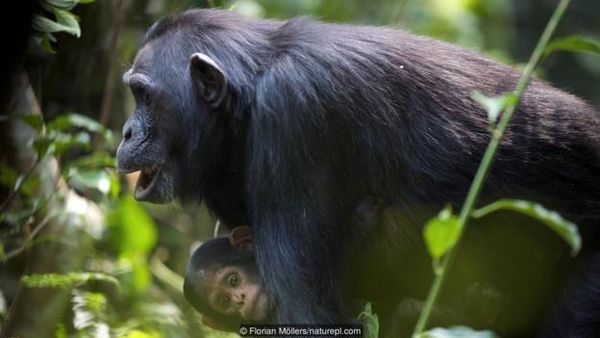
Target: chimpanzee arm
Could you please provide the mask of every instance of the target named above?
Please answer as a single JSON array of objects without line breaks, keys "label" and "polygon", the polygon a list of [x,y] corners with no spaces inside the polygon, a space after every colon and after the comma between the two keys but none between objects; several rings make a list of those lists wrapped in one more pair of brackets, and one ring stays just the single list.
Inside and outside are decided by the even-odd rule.
[{"label": "chimpanzee arm", "polygon": [[[340,197],[348,185],[344,181],[344,174],[338,170],[344,157],[336,136],[327,126],[329,116],[322,110],[308,81],[299,73],[266,74],[257,85],[257,106],[251,119],[249,134],[248,202],[255,234],[255,247],[259,270],[266,289],[278,303],[277,320],[283,323],[335,323],[345,320],[338,284],[340,260],[347,242],[341,238],[353,230],[343,228],[343,209],[348,206],[347,197]],[[333,149],[337,149],[338,153],[332,154]]]}]

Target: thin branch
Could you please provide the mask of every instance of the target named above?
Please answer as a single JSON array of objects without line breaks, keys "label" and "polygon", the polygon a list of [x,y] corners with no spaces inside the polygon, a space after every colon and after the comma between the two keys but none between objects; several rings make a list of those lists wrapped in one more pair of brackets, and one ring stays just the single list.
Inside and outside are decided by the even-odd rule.
[{"label": "thin branch", "polygon": [[2,257],[2,261],[5,262],[14,257],[20,254],[27,249],[30,248],[33,241],[36,235],[49,223],[50,217],[48,214],[31,232],[25,240],[23,244],[19,247],[7,253]]},{"label": "thin branch", "polygon": [[16,185],[13,191],[11,191],[9,195],[0,207],[0,212],[3,212],[8,206],[11,200],[16,196],[23,185],[27,179],[33,172],[39,163],[37,159],[25,173],[22,178]]}]

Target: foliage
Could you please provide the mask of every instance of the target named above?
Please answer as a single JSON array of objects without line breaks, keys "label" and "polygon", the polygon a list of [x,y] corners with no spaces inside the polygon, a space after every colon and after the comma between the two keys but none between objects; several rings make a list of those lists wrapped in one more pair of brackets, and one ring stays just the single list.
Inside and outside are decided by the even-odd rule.
[{"label": "foliage", "polygon": [[[547,225],[571,245],[573,254],[577,253],[581,246],[581,239],[576,226],[555,212],[551,211],[536,203],[519,200],[500,200],[478,210],[473,211],[476,202],[503,136],[522,95],[525,91],[535,68],[543,57],[554,50],[566,50],[598,52],[598,43],[594,41],[577,37],[569,37],[557,40],[551,44],[549,41],[557,25],[569,4],[570,0],[562,0],[558,5],[535,49],[514,92],[495,98],[490,98],[478,93],[474,93],[474,99],[480,103],[488,112],[489,127],[492,139],[485,153],[469,191],[459,217],[452,216],[448,209],[444,209],[437,217],[428,222],[425,228],[425,239],[434,261],[440,259],[441,255],[445,255],[440,263],[434,269],[436,276],[428,296],[426,304],[420,316],[414,331],[414,336],[421,337],[431,314],[432,308],[439,294],[446,276],[452,264],[456,246],[470,217],[480,217],[501,209],[513,210],[529,216]],[[439,337],[466,336],[478,336],[461,329],[457,331],[440,331]],[[496,124],[501,111],[502,111],[500,122]]]},{"label": "foliage", "polygon": [[439,262],[439,259],[450,249],[455,245],[459,237],[458,218],[452,214],[451,206],[447,206],[434,218],[427,222],[424,229],[424,235],[428,250],[435,263]]},{"label": "foliage", "polygon": [[67,288],[83,284],[89,281],[101,281],[110,283],[118,287],[119,283],[118,280],[109,275],[101,273],[69,273],[67,274],[39,274],[27,275],[22,278],[22,282],[24,286],[32,288]]},{"label": "foliage", "polygon": [[[35,169],[52,158],[58,158],[62,164],[57,181],[64,180],[70,188],[85,196],[88,203],[97,204],[105,217],[105,222],[100,222],[99,228],[94,228],[82,210],[56,208],[69,196],[55,187],[55,193],[48,196],[40,196],[39,187],[44,178],[43,173],[33,170],[20,176],[11,168],[2,166],[2,185],[12,189],[26,208],[20,207],[3,210],[0,221],[11,225],[11,229],[21,229],[33,225],[34,230],[28,236],[22,237],[21,232],[11,231],[3,234],[2,244],[20,242],[19,248],[6,252],[0,251],[4,260],[11,259],[30,247],[45,242],[39,240],[36,229],[49,223],[78,219],[80,241],[86,236],[96,243],[86,264],[90,271],[26,275],[22,279],[22,286],[30,288],[59,288],[71,290],[71,311],[75,314],[70,325],[60,324],[56,330],[57,337],[65,334],[80,337],[99,337],[120,336],[143,337],[185,337],[187,328],[183,320],[180,305],[173,303],[165,293],[152,284],[150,255],[156,244],[158,235],[155,223],[142,205],[134,201],[129,192],[121,192],[121,183],[114,168],[114,159],[109,150],[115,147],[113,133],[93,120],[77,114],[65,114],[47,124],[33,115],[14,114],[12,118],[23,122],[36,131],[28,146],[36,153]],[[94,135],[100,137],[106,148],[94,150],[93,143]],[[118,306],[125,301],[135,306],[131,308]],[[45,215],[43,221],[38,221],[40,215]]]},{"label": "foliage", "polygon": [[[56,42],[55,33],[63,32],[80,38],[81,32],[77,17],[70,11],[78,4],[82,4],[94,2],[96,0],[43,0],[39,3],[44,12],[39,14],[35,14],[33,19],[34,39],[34,44],[40,45],[47,51],[54,53],[55,51],[52,47],[51,43]],[[53,15],[54,19],[48,17]]]}]

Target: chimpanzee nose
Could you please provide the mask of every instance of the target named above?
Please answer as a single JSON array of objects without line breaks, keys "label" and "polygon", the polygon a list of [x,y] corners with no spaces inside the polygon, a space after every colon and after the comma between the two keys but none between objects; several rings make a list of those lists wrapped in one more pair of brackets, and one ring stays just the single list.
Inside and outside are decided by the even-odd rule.
[{"label": "chimpanzee nose", "polygon": [[132,130],[130,127],[126,129],[124,129],[123,134],[123,140],[126,142],[130,140],[132,136]]},{"label": "chimpanzee nose", "polygon": [[140,126],[138,120],[134,118],[130,118],[125,124],[123,128],[123,133],[122,131],[123,138],[122,143],[125,144],[134,139],[139,129]]}]

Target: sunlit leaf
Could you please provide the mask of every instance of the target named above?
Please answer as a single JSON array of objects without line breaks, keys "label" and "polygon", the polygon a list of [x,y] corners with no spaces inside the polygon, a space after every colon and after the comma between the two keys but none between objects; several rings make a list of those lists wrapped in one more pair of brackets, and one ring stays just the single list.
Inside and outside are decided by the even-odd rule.
[{"label": "sunlit leaf", "polygon": [[450,207],[445,207],[438,215],[427,222],[424,229],[424,235],[428,250],[432,258],[437,259],[441,258],[444,254],[454,246],[459,238],[460,230],[457,217],[453,215]]},{"label": "sunlit leaf", "polygon": [[161,336],[155,333],[148,333],[138,330],[132,330],[125,335],[124,338],[157,338],[161,337]]},{"label": "sunlit leaf", "polygon": [[121,190],[121,183],[118,176],[113,172],[109,172],[110,183],[110,187],[109,191],[112,198],[117,198]]},{"label": "sunlit leaf", "polygon": [[119,199],[114,211],[110,213],[108,218],[109,224],[109,241],[116,250],[119,257],[119,265],[123,271],[129,272],[123,275],[122,279],[125,284],[125,288],[130,292],[141,292],[151,283],[151,276],[147,256],[148,252],[156,246],[157,238],[157,231],[155,223],[147,213],[142,204],[138,203],[130,195],[126,195]]},{"label": "sunlit leaf", "polygon": [[45,3],[55,8],[61,9],[64,10],[69,10],[75,7],[79,1],[77,0],[43,0],[43,3]]},{"label": "sunlit leaf", "polygon": [[131,196],[127,195],[120,199],[115,209],[111,214],[109,218],[112,234],[112,241],[118,249],[121,256],[129,256],[133,257],[140,253],[145,254],[155,246],[157,239],[157,232],[155,223],[147,213],[142,204],[138,203]]},{"label": "sunlit leaf", "polygon": [[571,247],[572,251],[572,255],[576,255],[581,248],[581,238],[578,230],[577,225],[565,219],[557,212],[547,209],[538,203],[523,200],[509,199],[502,199],[472,212],[472,216],[478,218],[482,217],[490,213],[500,210],[509,210],[518,212],[529,216],[547,225],[567,242]]},{"label": "sunlit leaf", "polygon": [[364,338],[379,338],[379,319],[376,313],[373,312],[371,302],[367,302],[363,311],[359,314],[358,318],[364,321],[364,326],[366,330],[366,334],[362,334]]},{"label": "sunlit leaf", "polygon": [[462,326],[456,326],[458,327],[446,328],[435,328],[429,331],[420,334],[415,337],[417,338],[494,338],[499,337],[491,331],[476,331],[470,328]]},{"label": "sunlit leaf", "polygon": [[600,42],[591,38],[584,37],[575,35],[573,36],[569,36],[556,39],[548,44],[545,49],[544,53],[547,55],[555,51],[574,51],[589,52],[597,54],[600,54]]},{"label": "sunlit leaf", "polygon": [[108,195],[111,191],[111,187],[112,183],[111,175],[102,169],[90,170],[77,170],[74,168],[68,172],[69,184],[74,187],[79,189],[88,188],[94,189],[100,192],[104,195]]},{"label": "sunlit leaf", "polygon": [[69,31],[64,31],[79,38],[81,34],[80,27],[76,16],[68,11],[57,9],[53,10],[57,20],[57,23],[66,27],[69,27]]},{"label": "sunlit leaf", "polygon": [[97,281],[106,282],[118,287],[119,283],[115,277],[102,273],[71,272],[73,273],[61,274],[38,274],[26,275],[21,278],[21,281],[24,286],[31,288],[66,288],[85,283],[89,281]]},{"label": "sunlit leaf", "polygon": [[[70,26],[72,23],[63,17],[63,23],[57,22],[43,16],[35,14],[33,18],[32,24],[34,29],[40,32],[45,33],[51,33],[64,32],[79,37],[80,31],[77,21],[74,22],[78,25],[76,27]],[[67,24],[63,24],[66,20]]]}]

